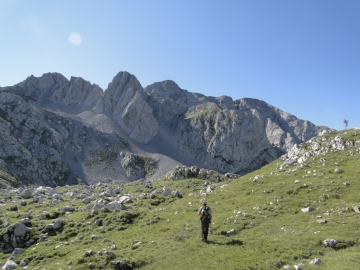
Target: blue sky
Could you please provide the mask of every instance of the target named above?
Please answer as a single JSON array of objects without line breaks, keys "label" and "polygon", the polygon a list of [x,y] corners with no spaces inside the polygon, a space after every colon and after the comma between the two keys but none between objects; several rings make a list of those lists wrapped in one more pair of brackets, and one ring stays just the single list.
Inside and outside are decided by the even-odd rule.
[{"label": "blue sky", "polygon": [[337,1],[327,0],[259,0],[178,0],[101,0],[47,1],[31,0],[0,0],[0,86],[14,85],[31,75],[38,76],[48,72],[59,72],[69,79],[73,76],[81,77],[106,89],[108,84],[119,71],[127,71],[135,75],[144,87],[152,83],[169,79],[175,81],[181,88],[209,96],[230,95],[234,100],[247,97],[260,99],[299,118],[340,130],[345,128],[344,119],[349,120],[349,127],[360,127],[360,0]]}]

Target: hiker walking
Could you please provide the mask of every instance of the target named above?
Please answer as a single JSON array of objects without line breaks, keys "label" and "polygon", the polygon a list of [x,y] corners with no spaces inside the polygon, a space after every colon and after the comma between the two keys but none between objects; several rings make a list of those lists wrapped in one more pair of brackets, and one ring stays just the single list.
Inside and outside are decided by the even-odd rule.
[{"label": "hiker walking", "polygon": [[202,242],[203,241],[207,242],[207,240],[209,229],[210,224],[212,220],[212,215],[210,207],[209,206],[208,207],[206,202],[203,202],[202,208],[201,206],[197,214],[200,216],[201,226],[202,238]]}]

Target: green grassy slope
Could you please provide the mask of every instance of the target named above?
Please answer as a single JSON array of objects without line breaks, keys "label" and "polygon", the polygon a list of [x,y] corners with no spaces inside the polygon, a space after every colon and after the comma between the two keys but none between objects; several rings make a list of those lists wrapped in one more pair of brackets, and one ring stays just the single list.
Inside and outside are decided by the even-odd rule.
[{"label": "green grassy slope", "polygon": [[[284,265],[289,265],[294,269],[293,265],[304,264],[300,269],[358,269],[360,264],[360,214],[354,211],[353,207],[360,204],[359,192],[360,188],[360,130],[346,130],[316,138],[321,144],[325,137],[327,142],[337,135],[354,143],[343,150],[308,158],[304,167],[297,164],[279,170],[283,160],[278,160],[260,169],[240,178],[218,183],[211,183],[215,188],[211,194],[200,195],[200,190],[205,190],[204,180],[194,179],[171,181],[164,179],[153,182],[153,189],[146,188],[140,183],[133,183],[124,186],[121,193],[133,195],[132,210],[116,212],[101,212],[91,217],[88,211],[82,211],[85,206],[81,201],[63,195],[64,201],[54,206],[47,200],[41,205],[28,201],[28,206],[21,206],[17,212],[9,211],[11,202],[1,205],[0,220],[10,219],[13,225],[32,210],[33,234],[39,237],[39,230],[52,221],[38,218],[40,214],[60,212],[61,207],[72,204],[78,211],[58,217],[65,223],[63,231],[33,246],[14,260],[18,263],[25,258],[29,260],[29,269],[113,269],[111,261],[119,260],[124,261],[136,268],[144,269],[284,269]],[[213,222],[208,243],[201,242],[200,225],[197,211],[205,197],[213,213]],[[162,190],[162,185],[183,192],[184,198],[175,198],[159,195],[154,199],[140,199],[139,195],[144,192],[150,192],[154,189]],[[329,238],[340,241],[336,248],[325,247],[322,242]],[[236,235],[224,236],[220,232],[235,229]],[[321,263],[316,266],[308,264],[314,258],[321,258]],[[315,210],[305,214],[301,209],[311,205]],[[10,254],[0,254],[0,262],[5,263]],[[59,191],[78,189],[78,187],[60,187]],[[97,253],[91,256],[83,256],[89,249]],[[94,221],[98,219],[103,219],[103,226],[97,226]],[[304,143],[299,148],[310,149],[310,144]],[[0,193],[1,198],[8,198],[11,194]],[[115,259],[105,252],[110,251],[117,255]],[[319,224],[320,219],[326,219],[326,224]],[[91,235],[97,235],[96,239],[91,240]],[[103,242],[105,238],[111,242]],[[335,172],[336,167],[341,172]]]},{"label": "green grassy slope", "polygon": [[19,182],[17,178],[12,176],[6,172],[2,170],[0,170],[0,188],[5,188],[9,186],[15,186],[19,185]]}]

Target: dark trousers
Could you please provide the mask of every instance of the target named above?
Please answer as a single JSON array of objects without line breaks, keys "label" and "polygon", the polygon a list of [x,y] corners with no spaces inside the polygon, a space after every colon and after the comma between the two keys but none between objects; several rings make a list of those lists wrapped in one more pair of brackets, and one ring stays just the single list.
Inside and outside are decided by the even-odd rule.
[{"label": "dark trousers", "polygon": [[204,219],[205,220],[201,220],[201,224],[202,240],[203,238],[206,242],[207,240],[209,230],[210,220]]}]

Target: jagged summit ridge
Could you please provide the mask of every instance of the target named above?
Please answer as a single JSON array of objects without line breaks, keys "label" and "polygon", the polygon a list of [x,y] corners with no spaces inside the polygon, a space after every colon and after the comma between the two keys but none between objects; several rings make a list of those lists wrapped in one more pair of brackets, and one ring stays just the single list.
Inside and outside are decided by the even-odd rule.
[{"label": "jagged summit ridge", "polygon": [[[130,166],[123,168],[119,145],[127,145],[127,150],[139,156],[141,161],[145,157],[156,159],[157,169],[150,175],[145,173],[145,178],[153,179],[162,175],[173,169],[173,165],[195,165],[220,172],[243,173],[260,167],[272,161],[288,151],[295,145],[314,137],[328,128],[316,126],[310,122],[298,118],[270,105],[263,101],[247,98],[235,100],[227,96],[211,97],[181,89],[175,82],[169,80],[155,83],[143,88],[135,76],[127,72],[119,72],[105,90],[79,77],[73,77],[69,80],[59,73],[47,73],[40,77],[31,76],[22,82],[13,86],[0,88],[0,128],[1,132],[0,145],[7,150],[0,153],[1,169],[13,175],[20,170],[20,175],[29,181],[52,185],[78,182],[77,178],[88,183],[96,181],[128,181],[139,179],[125,170]],[[21,167],[23,161],[28,162],[33,168]],[[45,160],[39,157],[46,155]],[[100,156],[94,158],[95,153]]]},{"label": "jagged summit ridge", "polygon": [[114,118],[121,128],[130,134],[130,137],[139,142],[146,143],[156,135],[158,130],[157,122],[152,115],[152,110],[146,102],[147,96],[136,77],[127,72],[119,72],[114,78],[105,91],[98,86],[78,77],[71,77],[70,82],[62,75],[58,73],[47,73],[42,76],[37,78],[33,76],[28,77],[25,81],[17,85],[25,96],[34,100],[36,104],[42,107],[53,109],[59,109],[66,112],[78,113],[89,110],[98,114],[105,113]]}]

